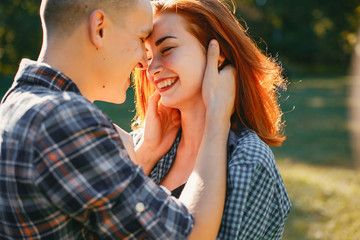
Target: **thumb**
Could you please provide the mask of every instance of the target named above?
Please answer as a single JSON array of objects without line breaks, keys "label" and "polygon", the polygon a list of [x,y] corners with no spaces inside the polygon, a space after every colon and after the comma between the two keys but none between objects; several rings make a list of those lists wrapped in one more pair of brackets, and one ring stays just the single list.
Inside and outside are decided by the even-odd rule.
[{"label": "thumb", "polygon": [[205,73],[208,74],[218,74],[218,70],[219,54],[219,45],[217,41],[218,40],[212,39],[209,44],[208,50],[207,53],[207,63]]}]

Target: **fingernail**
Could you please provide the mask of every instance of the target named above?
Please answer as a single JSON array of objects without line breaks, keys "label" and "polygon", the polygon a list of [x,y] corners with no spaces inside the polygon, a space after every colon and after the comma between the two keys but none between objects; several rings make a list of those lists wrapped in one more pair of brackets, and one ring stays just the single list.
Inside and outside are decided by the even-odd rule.
[{"label": "fingernail", "polygon": [[217,47],[217,41],[215,40],[211,40],[210,45],[210,47]]}]

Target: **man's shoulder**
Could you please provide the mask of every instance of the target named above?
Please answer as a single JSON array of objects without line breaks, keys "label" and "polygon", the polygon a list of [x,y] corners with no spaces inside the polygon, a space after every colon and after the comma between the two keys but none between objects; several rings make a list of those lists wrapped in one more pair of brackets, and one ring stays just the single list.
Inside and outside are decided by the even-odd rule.
[{"label": "man's shoulder", "polygon": [[82,123],[86,123],[93,124],[94,120],[96,124],[103,122],[109,123],[110,121],[106,115],[92,103],[80,95],[72,92],[64,91],[49,91],[42,89],[31,89],[22,88],[14,91],[0,107],[0,115],[6,125],[6,130],[22,128],[31,129],[34,131],[38,131],[36,129],[47,124],[60,124],[66,126],[65,122]]},{"label": "man's shoulder", "polygon": [[44,124],[61,124],[67,122],[73,122],[70,125],[72,129],[76,123],[79,128],[86,127],[93,125],[107,125],[111,124],[111,120],[94,104],[89,101],[85,98],[75,93],[69,92],[61,92],[54,95],[50,95],[46,96],[44,100],[37,108],[41,107],[42,108],[47,109],[41,114],[45,117],[43,120]]},{"label": "man's shoulder", "polygon": [[[40,87],[36,88],[28,88],[24,87],[15,90],[8,98],[2,106],[6,108],[8,105],[21,107],[22,109],[33,110],[37,111],[41,114],[46,115],[51,111],[64,111],[68,109],[73,109],[80,108],[84,109],[95,110],[96,106],[79,94],[68,91],[51,91],[45,88]],[[15,109],[13,110],[17,111],[20,109]]]}]

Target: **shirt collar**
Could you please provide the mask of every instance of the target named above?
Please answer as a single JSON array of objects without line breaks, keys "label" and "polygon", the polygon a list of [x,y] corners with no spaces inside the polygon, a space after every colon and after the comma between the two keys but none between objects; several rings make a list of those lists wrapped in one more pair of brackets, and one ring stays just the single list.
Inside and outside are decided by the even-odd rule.
[{"label": "shirt collar", "polygon": [[19,69],[15,77],[14,82],[12,87],[14,87],[27,83],[44,86],[54,91],[71,91],[81,95],[80,91],[73,81],[60,71],[54,69],[49,65],[45,63],[42,63],[27,59],[23,59],[20,64]]},{"label": "shirt collar", "polygon": [[236,146],[237,142],[238,137],[239,138],[237,134],[232,130],[230,130],[229,133],[227,145],[227,150],[229,155],[230,155]]}]

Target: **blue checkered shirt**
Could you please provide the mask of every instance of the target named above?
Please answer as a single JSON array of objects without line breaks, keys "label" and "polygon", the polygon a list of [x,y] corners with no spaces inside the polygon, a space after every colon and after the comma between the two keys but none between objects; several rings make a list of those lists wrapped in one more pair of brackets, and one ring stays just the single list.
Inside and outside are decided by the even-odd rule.
[{"label": "blue checkered shirt", "polygon": [[186,239],[193,226],[193,217],[177,199],[170,197],[167,192],[145,176],[140,166],[134,165],[129,158],[117,132],[109,118],[94,105],[83,97],[74,83],[63,74],[46,65],[29,60],[23,60],[11,88],[4,97],[0,109],[0,239],[155,239]]},{"label": "blue checkered shirt", "polygon": [[[290,210],[291,205],[283,182],[275,162],[273,154],[269,147],[254,133],[248,130],[243,130],[238,135],[230,130],[228,143],[227,184],[225,206],[221,224],[217,239],[220,240],[233,240],[237,239],[246,240],[273,239],[281,239],[285,223]],[[161,158],[149,175],[155,182],[159,184],[169,170],[175,158],[177,149],[181,135],[181,130],[178,134],[172,147],[166,155]]]}]

